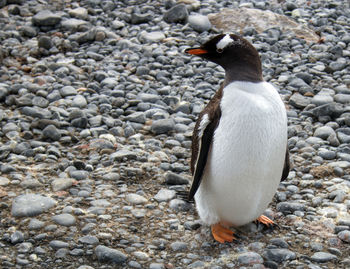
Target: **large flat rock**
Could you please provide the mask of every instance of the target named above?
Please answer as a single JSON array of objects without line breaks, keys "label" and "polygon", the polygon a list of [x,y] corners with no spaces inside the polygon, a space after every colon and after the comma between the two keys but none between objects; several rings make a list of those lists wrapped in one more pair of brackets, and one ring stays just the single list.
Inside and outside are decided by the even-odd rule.
[{"label": "large flat rock", "polygon": [[282,15],[266,10],[262,10],[250,8],[245,8],[227,9],[227,8],[218,13],[208,15],[210,22],[217,28],[227,32],[232,32],[233,29],[238,32],[242,31],[246,27],[254,27],[257,32],[260,33],[270,28],[274,28],[278,27],[283,31],[293,31],[297,37],[302,38],[309,42],[316,42],[319,40],[319,36],[313,31],[305,26],[298,23],[291,19],[286,16]]}]

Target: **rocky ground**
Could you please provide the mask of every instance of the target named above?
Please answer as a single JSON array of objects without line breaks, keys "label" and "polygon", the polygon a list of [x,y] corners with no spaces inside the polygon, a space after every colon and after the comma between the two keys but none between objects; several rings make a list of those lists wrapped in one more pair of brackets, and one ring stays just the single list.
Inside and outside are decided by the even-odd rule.
[{"label": "rocky ground", "polygon": [[[0,200],[0,268],[168,268],[350,268],[350,65],[350,11],[348,1],[240,1],[186,0],[181,1],[91,0],[72,1],[18,0],[0,0]],[[288,108],[289,128],[289,146],[293,167],[287,181],[281,183],[274,199],[266,213],[279,224],[279,229],[269,229],[251,224],[239,229],[240,241],[230,244],[218,244],[212,239],[208,227],[201,225],[193,205],[183,200],[183,192],[188,190],[190,181],[189,162],[192,131],[198,114],[214,93],[224,76],[223,70],[215,65],[184,54],[184,49],[199,44],[221,31],[219,26],[210,23],[208,14],[239,7],[245,9],[255,8],[266,14],[269,10],[308,28],[319,39],[306,41],[298,32],[285,30],[274,24],[262,31],[246,24],[242,29],[234,29],[252,42],[261,53],[265,79],[276,86]]]}]

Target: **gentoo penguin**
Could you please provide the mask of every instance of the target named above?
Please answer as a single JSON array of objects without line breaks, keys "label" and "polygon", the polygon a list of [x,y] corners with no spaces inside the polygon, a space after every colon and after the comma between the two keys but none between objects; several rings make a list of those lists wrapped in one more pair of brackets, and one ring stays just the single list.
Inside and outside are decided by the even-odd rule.
[{"label": "gentoo penguin", "polygon": [[198,48],[185,49],[186,53],[198,56],[213,62],[223,67],[225,71],[225,80],[220,88],[200,114],[195,126],[192,139],[192,146],[191,169],[193,176],[193,182],[189,194],[189,199],[195,199],[197,211],[202,221],[211,226],[212,234],[215,240],[222,243],[231,242],[235,239],[234,233],[228,228],[232,226],[240,226],[255,220],[270,226],[274,222],[262,214],[275,194],[280,181],[285,179],[289,172],[289,156],[287,146],[287,118],[284,104],[275,88],[263,80],[261,62],[258,52],[248,41],[241,37],[233,34],[219,34]]}]

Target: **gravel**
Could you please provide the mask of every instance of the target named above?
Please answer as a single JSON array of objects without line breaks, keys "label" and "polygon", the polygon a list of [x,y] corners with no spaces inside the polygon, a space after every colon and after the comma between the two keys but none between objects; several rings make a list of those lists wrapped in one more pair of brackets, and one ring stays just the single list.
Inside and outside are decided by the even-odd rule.
[{"label": "gravel", "polygon": [[[0,0],[0,261],[0,268],[218,268],[350,268],[350,130],[350,12],[348,2],[339,0],[299,2],[283,1],[213,1],[209,0],[125,1],[40,1]],[[320,40],[304,40],[297,32],[281,30],[286,26],[268,25],[266,29],[259,28],[267,23],[254,16],[256,25],[249,25],[245,17],[237,31],[252,42],[261,55],[265,80],[275,85],[288,109],[288,143],[292,164],[288,179],[280,183],[277,193],[265,213],[274,219],[279,228],[268,229],[253,223],[236,230],[240,240],[230,244],[220,244],[214,241],[207,226],[202,224],[193,205],[185,200],[190,184],[191,137],[197,116],[216,91],[224,77],[223,70],[214,64],[183,54],[186,48],[197,46],[223,30],[211,14],[238,7],[252,12],[257,9],[269,18],[278,14],[299,25],[287,25],[301,31],[306,27]]]}]

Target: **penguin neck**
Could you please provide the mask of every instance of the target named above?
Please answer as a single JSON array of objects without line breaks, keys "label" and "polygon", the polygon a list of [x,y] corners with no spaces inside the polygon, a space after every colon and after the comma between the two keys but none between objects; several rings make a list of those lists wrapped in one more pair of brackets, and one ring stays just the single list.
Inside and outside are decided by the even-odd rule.
[{"label": "penguin neck", "polygon": [[234,65],[227,68],[225,68],[225,79],[223,85],[225,87],[231,83],[235,81],[242,81],[249,82],[258,83],[263,81],[261,66],[245,65]]}]

